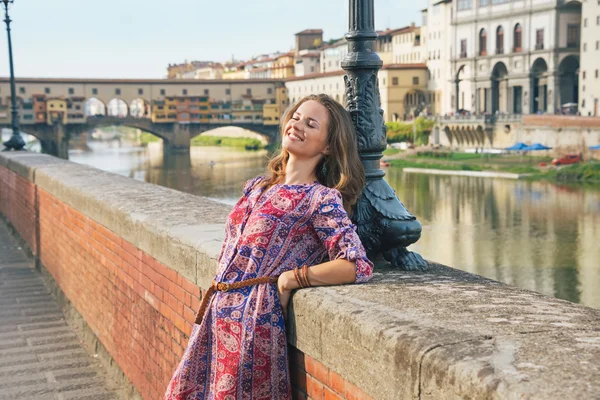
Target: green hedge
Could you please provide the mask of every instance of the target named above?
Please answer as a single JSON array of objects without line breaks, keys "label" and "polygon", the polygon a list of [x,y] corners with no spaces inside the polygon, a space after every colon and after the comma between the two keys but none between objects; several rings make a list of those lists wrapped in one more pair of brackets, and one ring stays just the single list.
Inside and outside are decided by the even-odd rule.
[{"label": "green hedge", "polygon": [[257,139],[249,138],[223,137],[209,136],[200,135],[195,137],[191,140],[191,146],[215,146],[236,147],[240,147],[244,148],[248,150],[256,150],[261,149],[264,147],[261,141]]}]

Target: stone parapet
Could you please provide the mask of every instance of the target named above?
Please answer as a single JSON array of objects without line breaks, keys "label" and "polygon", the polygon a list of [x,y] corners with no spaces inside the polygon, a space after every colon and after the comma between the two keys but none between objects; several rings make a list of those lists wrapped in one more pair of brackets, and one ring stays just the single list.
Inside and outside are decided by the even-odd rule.
[{"label": "stone parapet", "polygon": [[[425,273],[379,269],[369,284],[303,289],[293,296],[288,327],[293,381],[297,398],[453,399],[464,398],[491,399],[562,399],[600,397],[600,311],[520,289],[437,264]],[[211,281],[224,235],[223,225],[230,207],[212,201],[46,156],[28,153],[1,153],[0,158],[0,210],[21,235],[142,396],[148,399],[158,398],[187,342],[193,315],[200,298],[198,286],[205,290]],[[22,220],[31,211],[35,217]]]}]

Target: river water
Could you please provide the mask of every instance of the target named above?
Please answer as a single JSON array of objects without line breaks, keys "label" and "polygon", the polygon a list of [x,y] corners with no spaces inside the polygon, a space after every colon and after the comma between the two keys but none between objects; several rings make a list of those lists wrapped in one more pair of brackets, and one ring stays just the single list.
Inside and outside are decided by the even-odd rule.
[{"label": "river water", "polygon": [[[386,169],[386,179],[395,190],[409,211],[413,213],[423,225],[422,238],[410,249],[420,253],[427,259],[517,286],[600,309],[600,189],[562,186],[545,182],[529,182],[498,179],[410,174],[394,167]],[[243,182],[264,172],[268,161],[268,154],[264,151],[253,152],[221,147],[192,147],[190,157],[163,157],[161,143],[152,143],[146,148],[115,141],[111,142],[90,142],[90,151],[71,151],[70,160],[143,181],[210,198],[232,205],[239,199]]]}]

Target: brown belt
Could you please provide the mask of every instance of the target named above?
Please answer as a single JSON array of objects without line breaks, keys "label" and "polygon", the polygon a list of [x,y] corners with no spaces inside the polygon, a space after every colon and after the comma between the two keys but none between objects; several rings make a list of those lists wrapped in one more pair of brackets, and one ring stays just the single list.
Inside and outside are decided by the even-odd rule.
[{"label": "brown belt", "polygon": [[195,324],[200,324],[203,318],[210,300],[215,291],[219,291],[226,292],[230,290],[266,283],[276,283],[278,279],[278,276],[275,277],[265,276],[263,277],[249,279],[232,283],[224,283],[213,281],[210,287],[204,294],[196,317]]}]

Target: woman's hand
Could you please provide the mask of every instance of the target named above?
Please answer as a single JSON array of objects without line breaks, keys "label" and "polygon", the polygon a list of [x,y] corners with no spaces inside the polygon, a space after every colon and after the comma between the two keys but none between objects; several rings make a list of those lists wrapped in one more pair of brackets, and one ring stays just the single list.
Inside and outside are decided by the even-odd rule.
[{"label": "woman's hand", "polygon": [[291,296],[292,290],[298,287],[297,283],[294,276],[293,271],[286,271],[279,276],[277,283],[277,287],[279,298],[283,313],[285,319],[287,320],[288,314],[287,310]]}]

